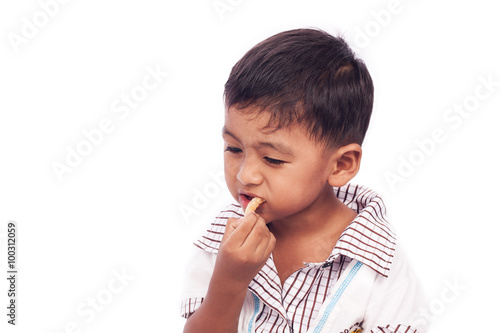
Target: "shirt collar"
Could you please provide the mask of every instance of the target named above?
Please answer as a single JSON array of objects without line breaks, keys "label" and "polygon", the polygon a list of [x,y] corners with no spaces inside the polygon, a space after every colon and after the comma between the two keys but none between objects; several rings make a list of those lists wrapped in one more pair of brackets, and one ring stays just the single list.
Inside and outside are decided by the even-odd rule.
[{"label": "shirt collar", "polygon": [[391,225],[387,222],[386,208],[382,199],[376,192],[371,190],[364,186],[348,184],[342,187],[334,188],[336,195],[344,204],[358,213],[356,217],[348,226],[340,236],[330,256],[325,262],[316,264],[310,263],[307,265],[319,265],[326,266],[331,265],[336,258],[341,254],[360,261],[381,275],[387,277],[391,266],[396,244],[396,237]]},{"label": "shirt collar", "polygon": [[[360,261],[381,275],[387,277],[391,266],[396,244],[396,236],[386,217],[386,209],[382,199],[377,193],[363,186],[349,184],[342,187],[334,188],[336,195],[344,204],[358,213],[356,217],[342,233],[331,254],[325,262],[319,263],[308,263],[308,265],[316,265],[329,266],[341,254]],[[230,217],[243,217],[243,209],[238,205],[232,205],[223,210],[208,230],[206,234],[196,241],[195,245],[208,252],[217,253],[225,230],[226,221]]]}]

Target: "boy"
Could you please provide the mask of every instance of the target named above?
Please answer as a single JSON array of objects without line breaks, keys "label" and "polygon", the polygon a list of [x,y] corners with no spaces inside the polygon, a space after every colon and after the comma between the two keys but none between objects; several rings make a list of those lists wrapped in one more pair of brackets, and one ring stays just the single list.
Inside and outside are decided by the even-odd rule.
[{"label": "boy", "polygon": [[[182,307],[182,315],[187,318],[184,333],[251,332],[416,332],[416,323],[411,319],[417,314],[418,284],[396,245],[396,238],[385,217],[385,207],[380,197],[368,188],[348,184],[359,170],[362,151],[361,145],[369,123],[373,101],[373,86],[371,78],[363,62],[357,59],[344,41],[319,30],[299,29],[277,34],[256,45],[233,68],[225,87],[225,123],[223,128],[225,177],[229,190],[239,205],[232,205],[222,211],[205,235],[194,244],[198,247],[194,261],[190,265],[187,283],[188,291]],[[243,211],[254,196],[265,200],[254,213],[243,215]]]}]

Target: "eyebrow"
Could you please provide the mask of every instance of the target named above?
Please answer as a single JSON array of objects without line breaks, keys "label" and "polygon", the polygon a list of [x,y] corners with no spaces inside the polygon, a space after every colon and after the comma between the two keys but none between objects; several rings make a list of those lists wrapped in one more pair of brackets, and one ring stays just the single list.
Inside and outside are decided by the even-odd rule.
[{"label": "eyebrow", "polygon": [[[256,143],[260,146],[268,147],[277,151],[283,154],[288,155],[293,157],[295,155],[294,154],[291,148],[287,146],[280,143],[274,142],[260,141]],[[222,133],[223,135],[227,135],[233,138],[237,141],[240,142],[240,140],[231,132],[225,127],[223,127]]]},{"label": "eyebrow", "polygon": [[277,151],[283,154],[288,155],[293,157],[294,155],[292,150],[287,146],[279,143],[267,142],[258,142],[259,145],[262,146],[268,147]]},{"label": "eyebrow", "polygon": [[240,140],[224,126],[222,130],[222,134],[225,135],[231,136],[233,138],[239,142]]}]

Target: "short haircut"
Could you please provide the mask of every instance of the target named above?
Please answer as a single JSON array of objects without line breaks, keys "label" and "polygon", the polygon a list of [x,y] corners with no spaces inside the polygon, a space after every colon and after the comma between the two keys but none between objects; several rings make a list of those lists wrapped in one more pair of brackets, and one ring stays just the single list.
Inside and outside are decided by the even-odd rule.
[{"label": "short haircut", "polygon": [[224,95],[226,108],[234,107],[240,110],[250,107],[257,112],[270,112],[269,128],[277,129],[294,124],[302,125],[315,141],[323,143],[330,148],[336,148],[352,143],[362,144],[369,123],[373,105],[373,82],[363,61],[357,58],[342,37],[334,37],[323,31],[315,29],[297,29],[279,33],[261,42],[248,51],[234,66],[225,85]]}]

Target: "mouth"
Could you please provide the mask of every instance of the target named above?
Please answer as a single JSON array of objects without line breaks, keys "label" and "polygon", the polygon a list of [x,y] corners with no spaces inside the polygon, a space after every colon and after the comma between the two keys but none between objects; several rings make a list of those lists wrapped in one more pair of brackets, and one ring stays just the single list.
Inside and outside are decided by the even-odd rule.
[{"label": "mouth", "polygon": [[245,210],[247,206],[252,199],[258,195],[251,194],[253,193],[240,192],[239,195],[239,202],[243,209]]},{"label": "mouth", "polygon": [[256,196],[253,196],[245,194],[240,194],[243,196],[248,200],[250,201]]}]

